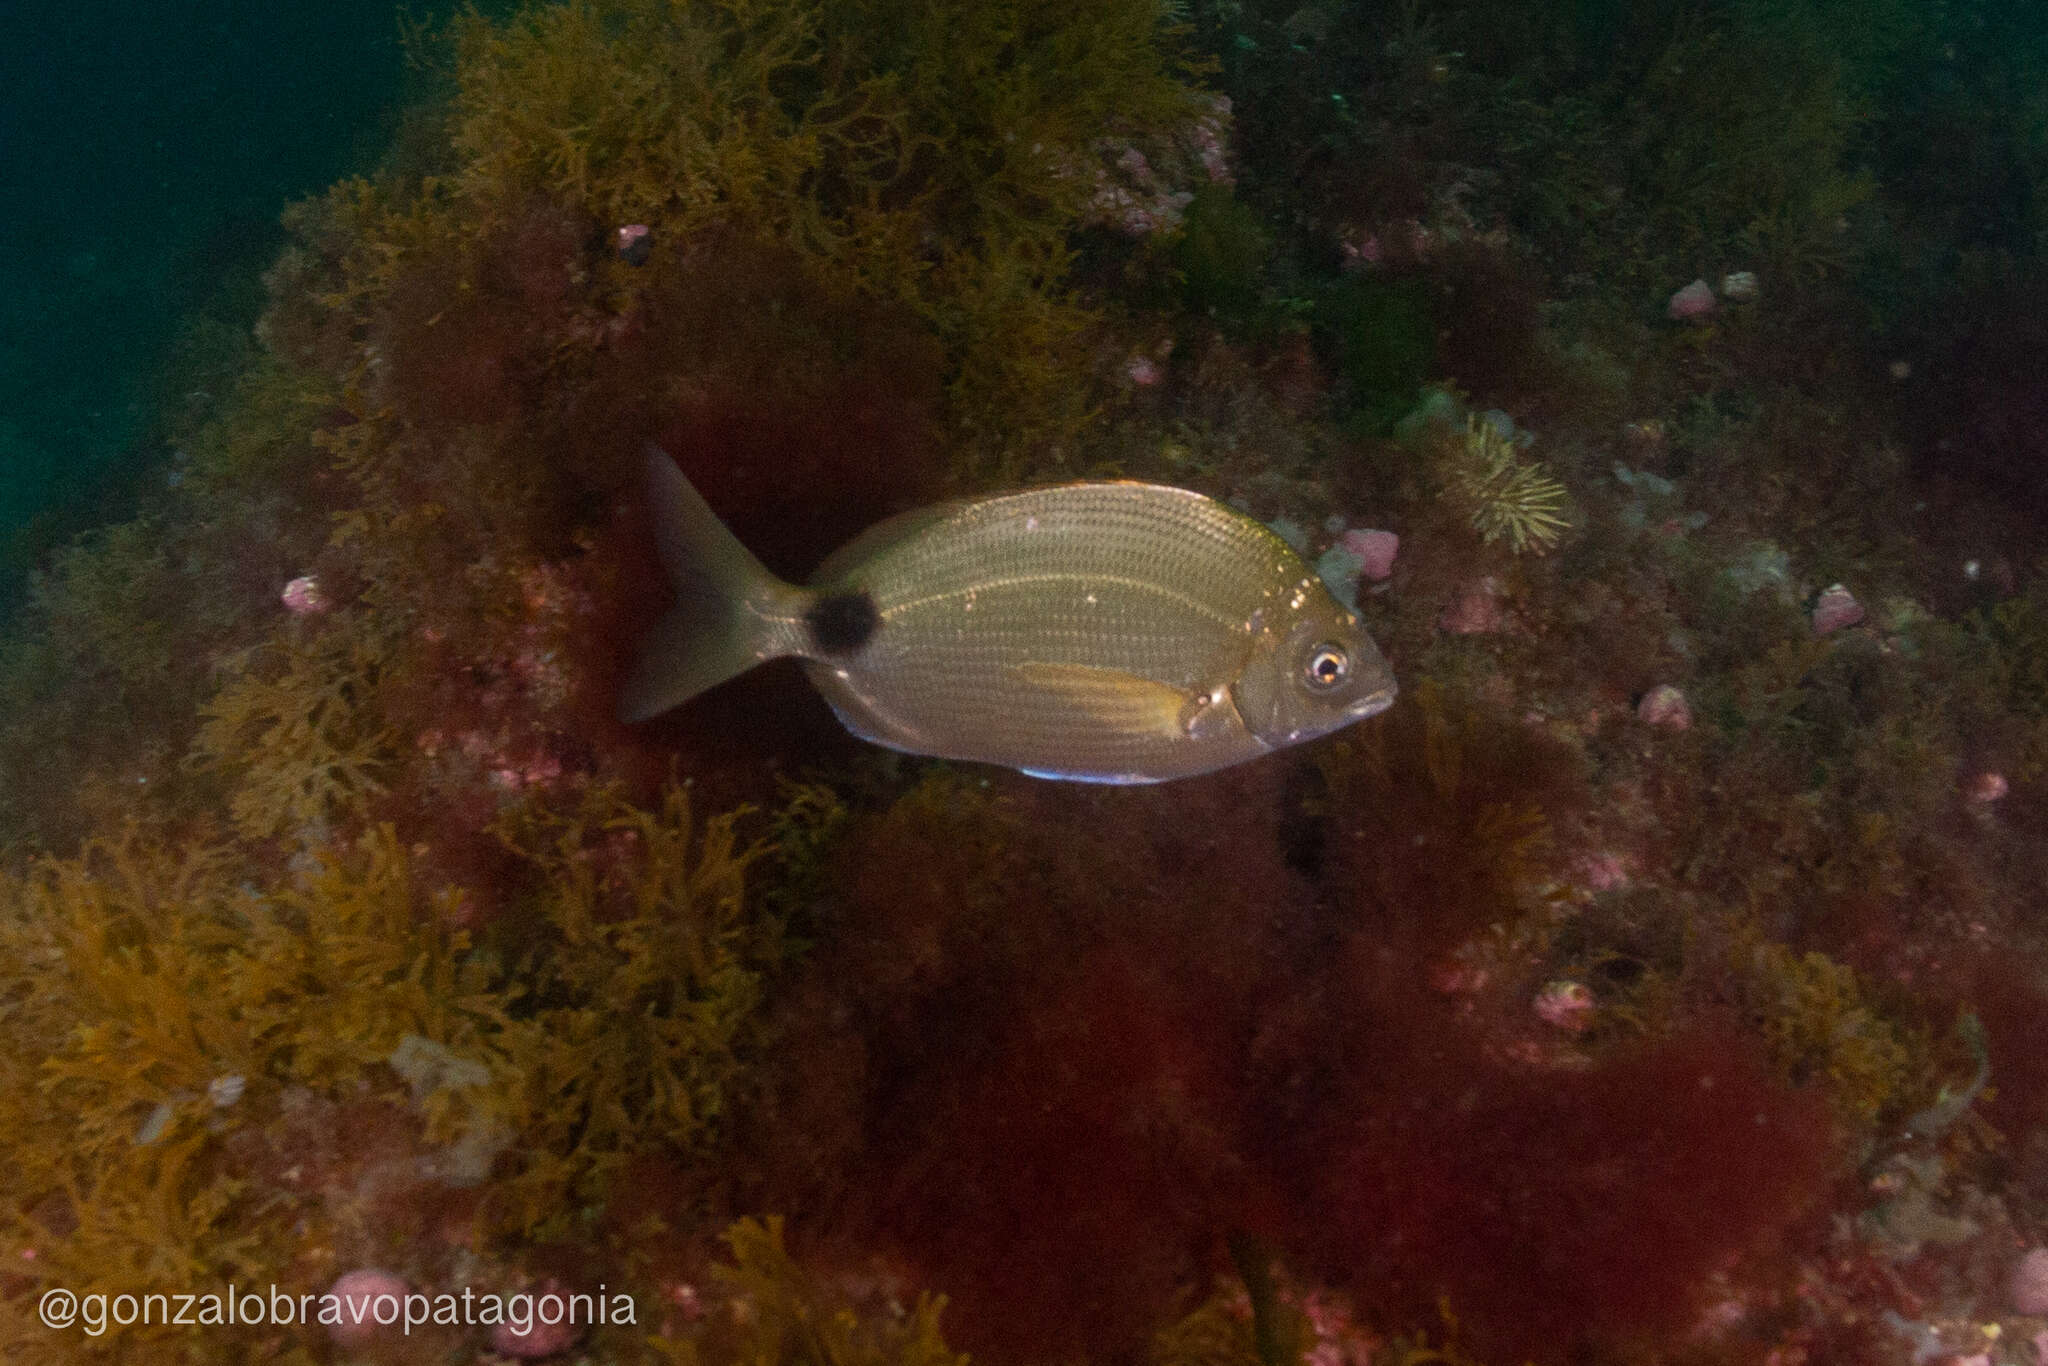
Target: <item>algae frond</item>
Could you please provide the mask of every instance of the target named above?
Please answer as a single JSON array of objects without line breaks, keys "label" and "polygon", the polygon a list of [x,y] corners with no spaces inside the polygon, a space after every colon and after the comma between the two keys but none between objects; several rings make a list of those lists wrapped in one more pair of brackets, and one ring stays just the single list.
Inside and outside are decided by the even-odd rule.
[{"label": "algae frond", "polygon": [[[0,1010],[9,1026],[0,1056],[0,1125],[19,1138],[0,1184],[0,1223],[8,1246],[35,1248],[31,1279],[85,1293],[238,1278],[300,1285],[341,1247],[359,1256],[380,1245],[349,1221],[354,1204],[421,1190],[478,1187],[480,1230],[562,1235],[607,1198],[620,1164],[635,1154],[700,1152],[715,1134],[743,1060],[765,977],[784,953],[776,922],[751,916],[745,874],[759,850],[741,841],[738,812],[697,820],[678,785],[655,810],[636,809],[610,789],[594,789],[573,814],[508,816],[503,833],[532,898],[481,942],[465,928],[474,892],[430,878],[389,825],[302,853],[289,874],[265,886],[251,882],[233,845],[169,849],[138,835],[94,844],[73,860],[46,859],[0,889]],[[294,1150],[287,1135],[307,1121],[379,1132],[403,1159],[358,1172],[337,1154]],[[184,1340],[159,1324],[132,1337]],[[335,1201],[328,1182],[347,1182],[348,1199]]]}]

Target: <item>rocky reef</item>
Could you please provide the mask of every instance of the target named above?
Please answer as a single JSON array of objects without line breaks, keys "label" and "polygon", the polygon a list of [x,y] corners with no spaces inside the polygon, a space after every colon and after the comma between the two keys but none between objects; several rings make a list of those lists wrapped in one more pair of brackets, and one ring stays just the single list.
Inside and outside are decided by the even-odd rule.
[{"label": "rocky reef", "polygon": [[[1906,4],[1636,5],[1624,19],[1499,0],[1293,6],[586,0],[467,15],[416,42],[446,82],[373,173],[291,207],[254,331],[207,361],[218,403],[174,420],[180,478],[46,562],[0,649],[1,1351],[21,1361],[586,1361],[1347,1363],[2032,1361],[2048,1240],[2048,590],[2019,373],[1955,329],[1989,279],[2048,279],[2038,235],[1971,236],[1983,210],[2041,220],[2039,106],[1970,99],[2048,61],[2048,37]],[[636,641],[667,605],[636,470],[658,441],[771,569],[798,579],[865,525],[941,497],[1057,478],[1136,477],[1196,487],[1277,526],[1355,602],[1403,684],[1386,716],[1244,768],[1156,788],[1090,788],[904,757],[848,737],[792,671],[770,667],[638,729],[612,715]],[[108,1318],[97,1333],[36,1323],[46,1296],[206,1295],[236,1285],[337,1304],[422,1301],[424,1324]],[[1979,159],[1933,178],[1917,126],[1938,112]],[[507,1309],[517,1297],[584,1306],[573,1325]],[[498,1314],[435,1316],[469,1288]]]}]

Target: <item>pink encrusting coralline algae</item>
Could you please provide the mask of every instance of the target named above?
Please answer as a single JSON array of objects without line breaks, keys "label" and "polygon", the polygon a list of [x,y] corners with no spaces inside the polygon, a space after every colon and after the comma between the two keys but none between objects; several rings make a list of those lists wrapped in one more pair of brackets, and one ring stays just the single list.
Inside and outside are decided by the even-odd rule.
[{"label": "pink encrusting coralline algae", "polygon": [[1988,806],[2001,800],[2009,793],[2009,783],[2003,774],[1995,771],[1985,771],[1974,774],[1965,784],[1965,795],[1973,805]]},{"label": "pink encrusting coralline algae", "polygon": [[1718,308],[1718,301],[1711,286],[1703,279],[1697,279],[1672,295],[1667,305],[1667,316],[1678,321],[1698,321],[1711,316]]},{"label": "pink encrusting coralline algae", "polygon": [[1231,105],[1226,96],[1211,97],[1208,111],[1162,137],[1149,137],[1136,142],[1115,138],[1100,138],[1092,145],[1100,166],[1094,173],[1097,185],[1084,217],[1086,223],[1111,227],[1135,238],[1177,229],[1200,183],[1231,184],[1227,145]]},{"label": "pink encrusting coralline algae", "polygon": [[1845,586],[1839,583],[1830,586],[1819,595],[1812,612],[1811,625],[1814,636],[1824,636],[1843,628],[1860,624],[1864,619],[1866,611]]},{"label": "pink encrusting coralline algae", "polygon": [[1547,984],[1534,999],[1534,1010],[1538,1017],[1551,1026],[1572,1034],[1581,1033],[1590,1025],[1597,1005],[1591,990],[1582,983],[1561,979]]},{"label": "pink encrusting coralline algae", "polygon": [[280,593],[280,600],[289,612],[299,616],[316,615],[328,611],[332,604],[314,575],[304,575],[291,580]]},{"label": "pink encrusting coralline algae", "polygon": [[1437,624],[1440,630],[1450,634],[1466,635],[1491,633],[1500,630],[1504,624],[1505,616],[1500,600],[1500,585],[1492,576],[1486,576],[1461,587],[1440,613]]},{"label": "pink encrusting coralline algae", "polygon": [[1400,538],[1395,532],[1373,529],[1353,529],[1344,533],[1340,543],[1360,560],[1362,577],[1380,583],[1390,577],[1400,544]]},{"label": "pink encrusting coralline algae", "polygon": [[1638,717],[1646,724],[1679,731],[1689,729],[1692,719],[1689,703],[1684,693],[1675,685],[1665,684],[1650,689],[1643,697],[1638,706]]},{"label": "pink encrusting coralline algae", "polygon": [[329,1333],[337,1345],[345,1349],[359,1349],[377,1341],[397,1324],[410,1287],[404,1278],[381,1268],[362,1268],[343,1273],[326,1292],[335,1302],[334,1322],[329,1325]]},{"label": "pink encrusting coralline algae", "polygon": [[587,1324],[575,1321],[568,1308],[572,1296],[557,1281],[550,1279],[518,1298],[531,1311],[516,1322],[510,1321],[496,1325],[491,1332],[491,1350],[501,1355],[517,1359],[535,1359],[557,1355],[576,1345],[583,1335]]},{"label": "pink encrusting coralline algae", "polygon": [[2014,1312],[2031,1316],[2048,1315],[2048,1248],[2034,1247],[2013,1268],[2008,1281],[2008,1298]]}]

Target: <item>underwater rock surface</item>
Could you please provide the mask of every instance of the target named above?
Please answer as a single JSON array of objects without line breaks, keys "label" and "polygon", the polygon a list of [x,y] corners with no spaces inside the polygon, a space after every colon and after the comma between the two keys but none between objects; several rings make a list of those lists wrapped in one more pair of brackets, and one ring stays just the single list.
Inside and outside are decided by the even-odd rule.
[{"label": "underwater rock surface", "polygon": [[[2029,1359],[2045,1301],[2030,1284],[2048,1226],[2048,583],[2039,482],[2043,186],[2029,110],[2048,35],[2026,6],[1637,6],[1611,26],[1590,10],[1489,0],[1287,8],[1117,0],[1087,6],[527,0],[412,36],[436,83],[369,171],[291,205],[242,285],[204,303],[150,391],[151,456],[93,532],[48,538],[0,635],[0,1355],[11,1361],[601,1360],[1541,1366]],[[768,663],[638,727],[615,715],[640,642],[672,604],[640,455],[657,442],[769,575],[799,584],[863,528],[1065,484],[1192,490],[1289,554],[1289,584],[1344,594],[1402,689],[1384,714],[1164,788],[1045,784],[1000,766],[861,744],[789,664]],[[29,1300],[232,1285],[453,1297],[445,1320],[357,1337],[337,1324],[43,1326]],[[1040,680],[1080,713],[1134,692],[1082,688],[1038,636],[946,623],[948,648]],[[792,617],[826,655],[886,644],[869,598],[831,594]],[[607,1317],[525,1327],[460,1312],[463,1295],[580,1297]],[[1151,562],[1118,571],[1200,615],[1194,574]],[[1134,662],[1157,654],[1166,618],[1134,610],[1115,635]],[[1222,670],[1196,717],[1255,706],[1243,670]],[[1673,324],[1676,284],[1714,306]]]}]

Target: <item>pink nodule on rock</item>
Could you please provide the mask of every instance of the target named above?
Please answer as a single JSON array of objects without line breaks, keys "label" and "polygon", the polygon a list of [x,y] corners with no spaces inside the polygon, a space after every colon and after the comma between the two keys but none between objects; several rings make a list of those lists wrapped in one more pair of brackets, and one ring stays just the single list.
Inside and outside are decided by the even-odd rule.
[{"label": "pink nodule on rock", "polygon": [[337,1344],[346,1348],[359,1347],[375,1340],[383,1333],[402,1322],[405,1298],[409,1290],[407,1281],[394,1273],[377,1268],[362,1268],[345,1273],[334,1282],[327,1293],[336,1303],[337,1321],[330,1326],[330,1335]]},{"label": "pink nodule on rock", "polygon": [[1968,801],[1978,805],[1989,805],[2003,799],[2009,792],[2009,781],[2000,773],[1993,771],[1976,773],[1966,782],[1965,791]]},{"label": "pink nodule on rock", "polygon": [[1846,587],[1840,584],[1835,584],[1825,589],[1816,601],[1811,618],[1813,634],[1817,636],[1824,636],[1836,630],[1855,625],[1863,621],[1865,614],[1864,609]]},{"label": "pink nodule on rock", "polygon": [[315,576],[303,575],[290,581],[281,592],[280,601],[294,615],[312,615],[326,612],[332,605]]},{"label": "pink nodule on rock", "polygon": [[1590,1024],[1596,1007],[1593,993],[1584,984],[1561,979],[1547,984],[1536,997],[1534,1004],[1535,1013],[1548,1024],[1570,1033],[1580,1033]]},{"label": "pink nodule on rock", "polygon": [[2008,1282],[2008,1293],[2013,1311],[2027,1315],[2048,1315],[2048,1248],[2036,1247],[2028,1252],[2015,1267]]},{"label": "pink nodule on rock", "polygon": [[1125,367],[1125,376],[1134,385],[1141,387],[1149,387],[1157,385],[1164,377],[1164,371],[1154,360],[1146,356],[1139,356],[1130,360]]},{"label": "pink nodule on rock", "polygon": [[1673,685],[1665,684],[1653,688],[1645,694],[1637,708],[1639,718],[1647,724],[1681,731],[1689,728],[1692,718],[1688,700],[1680,689]]},{"label": "pink nodule on rock", "polygon": [[532,1312],[494,1327],[491,1336],[492,1349],[501,1355],[523,1359],[537,1359],[565,1352],[581,1338],[585,1326],[582,1322],[571,1323],[569,1314],[570,1296],[556,1281],[549,1280],[519,1298],[528,1302]]},{"label": "pink nodule on rock", "polygon": [[1627,886],[1631,880],[1627,864],[1622,858],[1612,853],[1602,851],[1582,853],[1573,863],[1573,873],[1584,887],[1596,893]]},{"label": "pink nodule on rock", "polygon": [[1504,619],[1499,600],[1498,582],[1490,576],[1462,587],[1440,614],[1438,627],[1450,634],[1483,634],[1500,630]]},{"label": "pink nodule on rock", "polygon": [[1440,962],[1429,970],[1428,978],[1432,989],[1444,995],[1470,995],[1478,993],[1486,986],[1490,975],[1485,968],[1451,959]]},{"label": "pink nodule on rock", "polygon": [[1361,560],[1361,576],[1376,582],[1384,581],[1390,576],[1400,543],[1399,535],[1388,531],[1355,529],[1346,532],[1341,539],[1344,549]]},{"label": "pink nodule on rock", "polygon": [[1672,295],[1667,306],[1668,316],[1674,320],[1685,321],[1697,320],[1711,315],[1717,307],[1717,299],[1710,285],[1703,279],[1697,279]]}]

